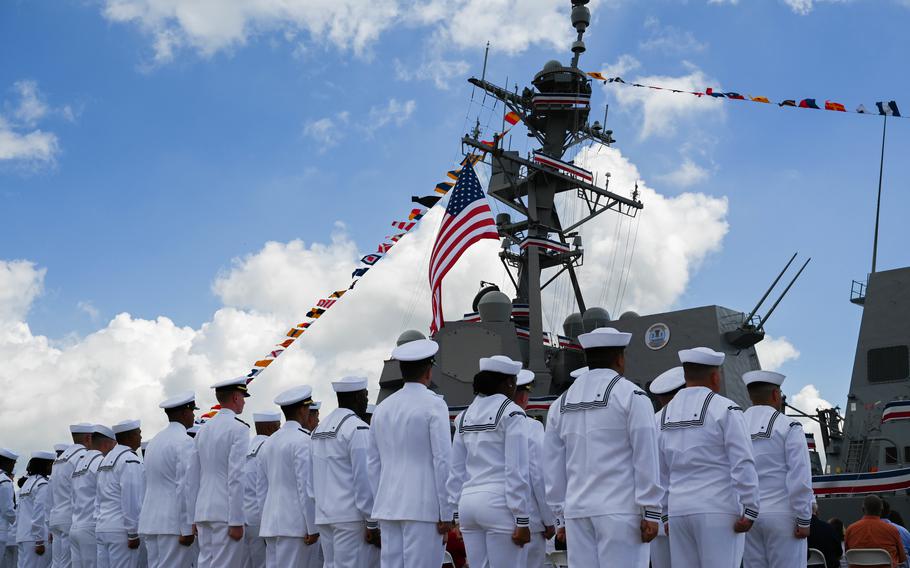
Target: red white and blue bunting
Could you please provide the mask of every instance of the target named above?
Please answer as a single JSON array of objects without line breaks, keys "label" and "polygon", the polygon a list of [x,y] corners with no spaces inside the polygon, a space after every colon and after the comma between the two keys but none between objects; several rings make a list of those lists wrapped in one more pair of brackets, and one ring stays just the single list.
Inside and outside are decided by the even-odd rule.
[{"label": "red white and blue bunting", "polygon": [[910,400],[904,401],[893,401],[886,404],[883,410],[881,422],[884,424],[890,422],[910,419]]},{"label": "red white and blue bunting", "polygon": [[910,489],[910,468],[902,468],[892,470],[868,473],[860,473],[825,475],[813,476],[813,490],[816,495],[824,495],[859,494],[889,492]]}]

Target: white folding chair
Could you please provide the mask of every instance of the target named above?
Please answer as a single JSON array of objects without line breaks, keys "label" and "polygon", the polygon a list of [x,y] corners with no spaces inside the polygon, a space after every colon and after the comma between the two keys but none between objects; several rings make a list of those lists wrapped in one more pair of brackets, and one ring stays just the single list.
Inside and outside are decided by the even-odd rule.
[{"label": "white folding chair", "polygon": [[892,562],[892,557],[885,549],[851,549],[846,552],[846,557],[848,565],[855,566],[868,566],[885,565],[890,566]]},{"label": "white folding chair", "polygon": [[556,551],[549,553],[548,558],[549,564],[556,568],[568,568],[569,565],[566,551]]},{"label": "white folding chair", "polygon": [[808,555],[807,568],[810,568],[814,566],[819,566],[823,568],[827,566],[825,557],[823,553],[818,549],[810,548],[808,551]]},{"label": "white folding chair", "polygon": [[452,555],[447,551],[445,551],[443,560],[442,565],[443,568],[453,567],[454,568],[455,564]]}]

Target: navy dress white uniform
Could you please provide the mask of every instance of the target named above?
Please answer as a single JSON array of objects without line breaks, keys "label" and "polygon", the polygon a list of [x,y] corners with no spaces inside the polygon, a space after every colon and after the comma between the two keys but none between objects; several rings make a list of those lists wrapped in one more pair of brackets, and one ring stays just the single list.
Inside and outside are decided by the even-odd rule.
[{"label": "navy dress white uniform", "polygon": [[[140,548],[128,548],[129,541],[139,539],[139,522],[141,506],[145,491],[145,473],[142,461],[131,448],[118,443],[104,458],[98,468],[95,516],[95,528],[98,545],[98,568],[134,568],[138,566],[140,557]],[[140,420],[119,422],[112,427],[114,434],[118,434],[131,431],[140,427]]]},{"label": "navy dress white uniform", "polygon": [[[650,544],[651,568],[672,568],[669,537],[666,533],[664,524],[662,521],[659,526],[658,535]],[[655,395],[666,395],[684,387],[685,383],[683,368],[679,366],[670,369],[659,375],[650,385],[651,393]],[[659,410],[655,415],[655,423],[658,430],[658,438],[660,435],[659,427],[661,413]]]},{"label": "navy dress white uniform", "polygon": [[[97,477],[98,469],[104,457],[100,451],[94,450],[87,450],[77,464],[72,477],[72,509],[73,513],[70,531],[71,558],[73,568],[96,568],[98,555],[97,548],[95,513],[95,505],[97,489]],[[111,429],[102,425],[93,425],[93,434],[102,435],[115,442],[115,435]]]},{"label": "navy dress white uniform", "polygon": [[[657,436],[654,426],[653,407],[648,396],[633,383],[611,369],[591,369],[578,378],[550,407],[544,445],[544,454],[548,502],[558,516],[565,518],[570,565],[595,567],[600,566],[648,567],[649,546],[641,540],[641,520],[659,523],[663,491],[660,485]],[[626,347],[632,335],[609,328],[600,328],[592,332],[578,336],[583,348]]]},{"label": "navy dress white uniform", "polygon": [[[457,510],[457,517],[463,536],[469,565],[493,568],[511,568],[527,565],[527,548],[512,543],[512,535],[516,528],[528,528],[530,524],[531,495],[527,417],[523,410],[503,394],[483,395],[478,394],[466,410],[456,417],[448,490],[452,508]],[[521,363],[504,356],[499,355],[479,360],[479,370],[516,377],[521,370]]]},{"label": "navy dress white uniform", "polygon": [[[804,566],[807,553],[807,538],[795,538],[796,527],[810,527],[814,497],[811,481],[811,468],[805,435],[801,423],[793,421],[776,409],[766,405],[754,405],[744,412],[751,439],[760,490],[761,516],[746,535],[744,562],[744,568],[795,568]],[[766,371],[752,371],[744,374],[743,379],[747,386],[758,381],[780,386],[785,378],[782,374]]]},{"label": "navy dress white uniform", "polygon": [[[15,568],[12,551],[8,550],[7,543],[10,533],[13,529],[16,517],[14,484],[11,477],[5,472],[0,469],[0,568]],[[0,456],[15,463],[19,456],[11,450],[4,448],[0,448]]]},{"label": "navy dress white uniform", "polygon": [[[311,436],[312,483],[309,489],[315,501],[315,521],[319,530],[326,568],[363,568],[370,565],[372,546],[365,541],[366,527],[379,528],[372,519],[373,497],[367,466],[367,457],[369,445],[369,427],[349,408],[338,408],[324,418]],[[333,391],[342,393],[367,390],[367,378],[346,377],[332,383]]]},{"label": "navy dress white uniform", "polygon": [[[79,460],[87,449],[81,444],[73,444],[68,446],[60,456],[55,460],[49,482],[51,510],[49,512],[49,520],[50,532],[53,537],[52,557],[52,567],[57,568],[69,568],[71,561],[69,535],[72,516],[72,475]],[[69,426],[70,434],[91,434],[93,424],[81,423]]]},{"label": "navy dress white uniform", "polygon": [[[249,445],[249,425],[242,420],[231,409],[223,408],[202,426],[196,436],[190,464],[190,499],[198,535],[199,552],[198,567],[203,568],[241,568],[245,554],[244,540],[234,540],[228,536],[230,526],[244,526],[243,495],[243,470]],[[246,376],[218,382],[210,387],[217,390],[230,388],[241,391],[246,395]]]},{"label": "navy dress white uniform", "polygon": [[[16,538],[18,550],[18,568],[48,568],[51,564],[51,556],[48,549],[43,555],[36,555],[35,546],[42,543],[46,547],[49,535],[48,518],[50,499],[48,480],[44,475],[33,474],[28,476],[19,493],[18,512],[16,523]],[[45,460],[52,462],[58,457],[52,452],[39,451],[31,453],[31,458]]]},{"label": "navy dress white uniform", "polygon": [[[256,434],[251,441],[244,466],[244,516],[245,522],[244,539],[246,546],[246,557],[243,568],[264,568],[266,561],[266,541],[260,534],[262,511],[268,488],[267,478],[263,469],[259,453],[263,444],[269,436]],[[280,422],[280,413],[275,411],[253,413],[254,423],[272,422],[276,423]]]},{"label": "navy dress white uniform", "polygon": [[[185,427],[180,422],[170,421],[166,428],[152,438],[144,451],[144,461],[146,476],[146,490],[140,514],[139,532],[143,537],[148,555],[149,568],[187,568],[192,561],[191,547],[182,545],[178,542],[179,536],[192,536],[193,513],[189,508],[192,500],[189,494],[191,487],[189,476],[189,466],[193,452],[193,440],[187,435]],[[195,408],[195,395],[191,392],[184,392],[158,404],[160,409],[168,410],[191,405]]]},{"label": "navy dress white uniform", "polygon": [[[260,535],[266,539],[266,565],[270,568],[298,567],[310,568],[311,549],[319,544],[305,545],[305,537],[318,534],[315,522],[315,505],[309,497],[307,489],[310,473],[310,438],[297,420],[287,420],[280,429],[268,438],[259,453],[269,483],[262,515]],[[310,386],[299,386],[283,392],[274,399],[275,404],[283,407],[310,403],[312,390]]]},{"label": "navy dress white uniform", "polygon": [[[728,568],[740,566],[744,543],[744,534],[734,532],[734,523],[742,517],[753,521],[758,518],[759,504],[758,482],[750,440],[742,410],[735,403],[703,386],[683,388],[660,413],[660,436],[662,481],[669,492],[664,510],[669,514],[669,533],[674,566],[699,566],[705,568]],[[706,348],[701,347],[679,352],[680,362],[720,367],[725,355]]]},{"label": "navy dress white uniform", "polygon": [[[450,471],[451,439],[448,408],[445,402],[419,382],[406,382],[403,387],[379,404],[371,420],[369,466],[374,496],[373,518],[379,521],[382,534],[381,562],[382,568],[434,568],[442,563],[444,552],[443,536],[438,533],[437,523],[453,521],[454,510],[449,501],[446,484]],[[392,353],[392,358],[401,361],[419,361],[432,358],[438,350],[438,343],[424,339],[399,345]]]},{"label": "navy dress white uniform", "polygon": [[[543,423],[528,416],[526,423],[528,430],[528,440],[529,448],[528,453],[529,479],[531,486],[530,517],[531,540],[525,547],[527,551],[527,568],[543,568],[546,560],[546,547],[547,541],[544,536],[546,526],[554,527],[556,523],[555,516],[546,501],[546,487],[543,466],[543,456],[544,432]],[[525,387],[531,384],[535,378],[534,373],[528,370],[522,370],[518,376],[517,387]]]}]

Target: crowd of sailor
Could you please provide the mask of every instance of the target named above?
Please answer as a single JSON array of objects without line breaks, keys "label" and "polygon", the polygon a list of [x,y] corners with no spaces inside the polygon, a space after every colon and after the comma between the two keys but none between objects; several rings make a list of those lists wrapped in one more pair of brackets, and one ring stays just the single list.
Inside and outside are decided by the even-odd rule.
[{"label": "crowd of sailor", "polygon": [[507,356],[481,358],[473,384],[476,397],[452,422],[444,399],[429,389],[438,345],[426,338],[396,346],[391,357],[399,362],[404,385],[374,408],[368,405],[367,378],[346,377],[332,383],[339,407],[321,419],[309,385],[296,386],[275,397],[276,411],[253,414],[255,436],[241,417],[249,391],[245,376],[212,385],[221,410],[202,425],[195,424],[195,393],[180,393],[160,403],[169,424],[143,447],[140,421],[127,420],[111,426],[83,423],[70,426],[73,443],[54,452],[32,451],[24,476],[13,482],[17,453],[0,447],[0,567],[135,568],[289,568],[436,568],[449,565],[476,568],[543,568],[554,548],[565,549],[571,567],[669,568],[805,567],[813,502],[809,458],[803,428],[782,413],[781,374],[754,370],[743,376],[753,404],[745,411],[720,393],[724,354],[702,347],[679,351],[680,366],[667,371],[650,383],[651,396],[623,375],[630,334],[604,327],[578,336],[588,364],[550,407],[545,425],[524,413],[535,375]]}]

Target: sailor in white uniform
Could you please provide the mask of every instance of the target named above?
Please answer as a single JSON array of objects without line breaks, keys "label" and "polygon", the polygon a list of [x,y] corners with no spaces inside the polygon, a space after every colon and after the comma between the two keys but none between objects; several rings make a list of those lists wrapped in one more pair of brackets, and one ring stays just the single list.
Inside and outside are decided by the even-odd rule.
[{"label": "sailor in white uniform", "polygon": [[811,469],[805,434],[800,423],[789,419],[783,412],[783,397],[780,387],[786,376],[774,372],[758,370],[748,372],[743,375],[753,406],[744,412],[752,443],[753,454],[758,475],[762,513],[746,536],[744,562],[744,568],[797,568],[805,565],[814,497],[811,480]]},{"label": "sailor in white uniform", "polygon": [[[17,536],[16,532],[18,523],[14,520],[9,529],[8,535],[5,543],[1,543],[5,548],[10,568],[16,568],[18,565],[18,551]],[[13,489],[15,496],[15,502],[18,503],[18,499],[19,489],[24,481],[21,477],[15,480]],[[18,519],[18,505],[16,511],[16,519]]]},{"label": "sailor in white uniform", "polygon": [[50,554],[46,547],[49,534],[48,522],[49,492],[48,479],[53,464],[57,457],[53,452],[39,451],[32,453],[27,468],[27,478],[19,494],[19,503],[17,523],[18,568],[48,568],[51,564]]},{"label": "sailor in white uniform", "polygon": [[246,376],[218,382],[212,386],[221,409],[201,427],[195,438],[190,467],[190,496],[200,551],[197,565],[201,568],[241,568],[245,557],[243,495],[244,487],[244,468],[250,437],[248,424],[239,418],[245,406],[245,398],[249,396]]},{"label": "sailor in white uniform", "polygon": [[266,543],[264,538],[260,536],[260,528],[262,516],[262,510],[266,496],[268,484],[259,453],[264,442],[279,429],[281,414],[275,411],[254,412],[253,417],[256,434],[251,441],[244,466],[244,516],[245,520],[244,537],[246,548],[246,557],[243,568],[264,568],[266,564]]},{"label": "sailor in white uniform", "polygon": [[14,452],[6,448],[0,448],[0,568],[15,568],[11,553],[6,544],[16,519],[15,498],[15,492],[13,480],[13,473],[15,464],[19,456]]},{"label": "sailor in white uniform", "polygon": [[310,435],[317,428],[320,422],[320,416],[321,402],[314,400],[310,406],[306,422],[302,426]]},{"label": "sailor in white uniform", "polygon": [[[670,369],[661,374],[652,381],[650,388],[651,392],[659,402],[661,408],[665,407],[685,385],[685,380],[683,368],[679,366]],[[658,535],[650,544],[651,568],[671,568],[670,542],[663,523],[660,523]],[[655,423],[658,430],[658,436],[660,436],[659,426],[661,414],[659,410],[655,415]]]},{"label": "sailor in white uniform", "polygon": [[338,401],[338,408],[328,415],[312,433],[311,451],[312,459],[312,481],[309,490],[315,501],[315,517],[323,550],[326,568],[365,568],[370,566],[372,547],[368,540],[379,544],[378,523],[372,520],[373,496],[367,465],[367,456],[369,445],[369,427],[360,418],[368,404],[367,379],[360,377],[345,377],[331,384]]},{"label": "sailor in white uniform", "polygon": [[266,567],[271,568],[297,567],[311,568],[310,560],[312,553],[307,549],[317,545],[319,534],[315,522],[315,503],[308,497],[307,486],[310,475],[310,438],[302,429],[302,422],[306,420],[311,402],[312,387],[302,385],[282,392],[273,401],[281,408],[286,420],[280,429],[266,440],[259,452],[268,482],[267,496],[263,507],[260,535],[266,539]]},{"label": "sailor in white uniform", "polygon": [[721,383],[720,367],[724,362],[725,354],[703,347],[679,351],[679,358],[683,365],[686,385],[660,413],[661,478],[668,495],[663,509],[669,517],[669,533],[673,566],[711,568],[739,568],[742,559],[745,533],[759,516],[759,486],[750,441],[742,409],[732,401],[718,394]]},{"label": "sailor in white uniform", "polygon": [[550,407],[544,446],[544,456],[548,502],[558,516],[566,518],[569,564],[581,566],[615,566],[648,568],[649,543],[657,535],[663,491],[659,482],[659,464],[657,436],[654,426],[653,407],[648,396],[633,383],[622,376],[625,364],[625,349],[632,335],[612,328],[600,328],[579,336],[589,368]]},{"label": "sailor in white uniform", "polygon": [[139,529],[146,546],[149,568],[188,568],[192,560],[191,555],[194,538],[192,527],[193,515],[189,509],[190,499],[189,465],[193,450],[193,441],[185,432],[193,425],[194,411],[198,410],[193,392],[183,392],[158,404],[168,418],[168,426],[150,440],[144,453],[144,462],[146,474],[146,491],[140,515]]},{"label": "sailor in white uniform", "polygon": [[369,425],[371,423],[372,417],[375,412],[376,408],[376,404],[368,404],[364,414],[363,420]]},{"label": "sailor in white uniform", "polygon": [[98,469],[103,459],[116,445],[116,436],[110,428],[96,423],[92,429],[91,444],[80,459],[72,476],[72,520],[70,532],[71,556],[73,568],[96,568],[98,555],[96,533],[95,510]]},{"label": "sailor in white uniform", "polygon": [[453,526],[454,511],[449,501],[446,484],[450,470],[451,439],[448,409],[445,402],[427,388],[430,383],[434,357],[439,347],[433,340],[422,339],[402,344],[393,351],[392,358],[398,360],[404,383],[403,387],[378,405],[370,426],[369,467],[374,496],[373,518],[379,521],[382,535],[381,568],[435,568],[441,564],[444,553],[444,539]]},{"label": "sailor in white uniform", "polygon": [[116,424],[111,428],[117,439],[117,444],[104,458],[98,468],[95,516],[95,528],[98,545],[98,568],[136,568],[139,562],[140,552],[139,517],[145,490],[145,474],[144,467],[136,452],[141,447],[141,424],[139,420],[128,420]]},{"label": "sailor in white uniform", "polygon": [[457,509],[456,518],[461,528],[469,565],[493,568],[511,568],[527,565],[527,551],[525,545],[531,541],[530,516],[532,497],[528,459],[529,450],[527,416],[512,400],[522,363],[500,355],[479,360],[480,372],[475,375],[473,386],[475,397],[470,406],[456,417],[448,490],[452,508]]},{"label": "sailor in white uniform", "polygon": [[[527,421],[529,448],[528,456],[529,468],[529,478],[532,492],[530,510],[531,541],[526,546],[528,568],[543,568],[546,557],[546,544],[555,534],[556,518],[546,501],[546,488],[543,469],[543,450],[544,430],[542,422],[529,416]],[[517,386],[513,400],[524,412],[527,407],[535,376],[532,371],[523,370],[518,375]]]},{"label": "sailor in white uniform", "polygon": [[85,452],[90,442],[93,425],[88,423],[73,424],[69,427],[73,442],[56,458],[49,481],[50,498],[49,525],[53,543],[52,548],[52,568],[69,568],[71,564],[71,555],[69,537],[70,528],[72,517],[72,475],[79,460]]}]

